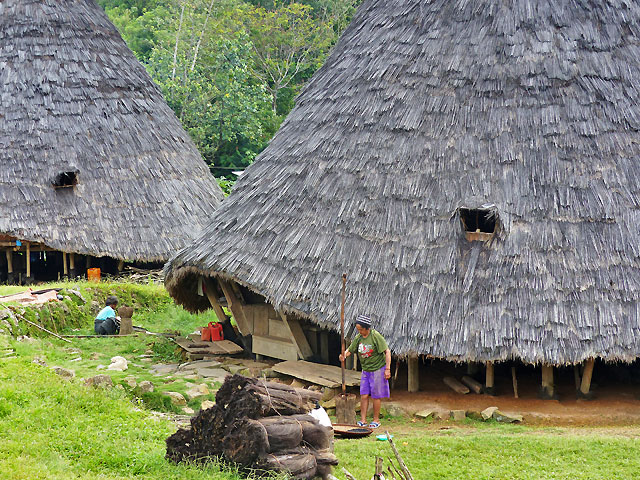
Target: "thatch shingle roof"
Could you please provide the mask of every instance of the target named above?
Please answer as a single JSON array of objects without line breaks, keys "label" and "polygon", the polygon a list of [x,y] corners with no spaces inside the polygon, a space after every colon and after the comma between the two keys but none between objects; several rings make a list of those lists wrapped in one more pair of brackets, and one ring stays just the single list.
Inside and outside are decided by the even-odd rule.
[{"label": "thatch shingle roof", "polygon": [[[163,261],[194,237],[222,199],[222,194],[193,143],[163,99],[160,91],[94,0],[2,0],[0,4],[0,233],[42,243],[63,251],[141,261]],[[52,184],[63,172],[77,172],[76,187],[55,189]]]},{"label": "thatch shingle roof", "polygon": [[[279,308],[294,310],[322,324],[337,326],[341,272],[348,273],[347,313],[352,322],[358,313],[369,313],[395,353],[417,352],[446,359],[483,361],[519,358],[526,362],[573,363],[589,357],[629,361],[640,355],[640,86],[640,7],[635,2],[547,0],[530,1],[366,0],[324,66],[317,72],[268,148],[247,171],[202,237],[191,247],[180,252],[167,267],[167,286],[174,297],[192,309],[205,306],[193,287],[194,273],[202,272],[232,278],[266,297]],[[490,242],[468,242],[460,220],[460,207],[485,207],[497,214],[496,232]]]}]

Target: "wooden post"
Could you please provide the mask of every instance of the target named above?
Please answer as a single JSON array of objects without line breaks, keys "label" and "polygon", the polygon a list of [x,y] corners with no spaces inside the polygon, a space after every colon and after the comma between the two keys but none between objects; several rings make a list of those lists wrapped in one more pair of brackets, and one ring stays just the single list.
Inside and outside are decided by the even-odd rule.
[{"label": "wooden post", "polygon": [[485,386],[485,390],[487,393],[492,394],[494,390],[494,367],[493,362],[486,362],[486,373]]},{"label": "wooden post", "polygon": [[553,365],[542,364],[542,394],[543,398],[549,399],[554,397],[554,390],[553,369]]},{"label": "wooden post", "polygon": [[91,268],[92,260],[91,261],[91,256],[87,255],[86,258],[86,269],[87,269]]},{"label": "wooden post", "polygon": [[579,391],[581,386],[581,381],[580,368],[578,365],[574,365],[574,378],[576,391]]},{"label": "wooden post", "polygon": [[217,290],[213,279],[209,278],[203,278],[203,281],[205,289],[205,293],[217,317],[219,322],[226,322],[229,318],[225,313],[223,309],[218,300],[217,294]]},{"label": "wooden post", "polygon": [[417,354],[410,354],[408,357],[408,391],[413,393],[419,391],[419,359]]},{"label": "wooden post", "polygon": [[75,278],[76,275],[75,270],[75,255],[73,252],[69,253],[69,273],[70,277]]},{"label": "wooden post", "polygon": [[117,270],[118,272],[122,272],[124,269],[124,260],[120,260],[118,261]]},{"label": "wooden post", "polygon": [[586,360],[580,388],[580,393],[584,396],[588,395],[590,390],[590,386],[595,362],[594,358],[589,358],[591,359]]},{"label": "wooden post", "polygon": [[516,373],[516,368],[517,367],[513,366],[511,367],[512,379],[514,395],[514,398],[519,398],[518,393],[518,389]]},{"label": "wooden post", "polygon": [[31,251],[30,242],[26,242],[26,275],[28,280],[26,281],[29,281],[31,277]]},{"label": "wooden post", "polygon": [[12,259],[13,255],[13,251],[11,249],[7,249],[6,251],[6,255],[8,272],[9,275],[13,274],[13,263]]},{"label": "wooden post", "polygon": [[222,289],[229,308],[232,312],[242,336],[252,334],[252,332],[247,319],[244,313],[243,307],[240,301],[236,296],[231,287],[226,281],[220,280],[218,281]]},{"label": "wooden post", "polygon": [[63,260],[62,259],[63,265],[63,276],[68,276],[68,271],[67,254],[66,252],[62,252]]}]

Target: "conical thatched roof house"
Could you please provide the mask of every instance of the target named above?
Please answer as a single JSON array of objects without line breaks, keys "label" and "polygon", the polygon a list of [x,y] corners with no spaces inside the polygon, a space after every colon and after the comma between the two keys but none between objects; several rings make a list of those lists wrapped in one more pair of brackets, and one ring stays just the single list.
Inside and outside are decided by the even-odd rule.
[{"label": "conical thatched roof house", "polygon": [[204,225],[223,196],[195,147],[142,65],[138,62],[104,12],[93,0],[2,0],[0,4],[0,230],[4,245],[31,242],[60,251],[138,261],[165,261],[174,252],[185,245]]},{"label": "conical thatched roof house", "polygon": [[337,326],[341,272],[348,273],[347,316],[368,311],[396,354],[415,352],[449,360],[490,361],[517,359],[532,363],[569,364],[591,358],[630,361],[640,355],[640,88],[640,6],[627,2],[543,0],[473,1],[366,0],[322,69],[315,75],[271,144],[250,167],[202,237],[170,262],[166,284],[174,297],[192,309],[206,305],[195,289],[198,274],[231,281],[262,296],[279,309],[323,325]]}]

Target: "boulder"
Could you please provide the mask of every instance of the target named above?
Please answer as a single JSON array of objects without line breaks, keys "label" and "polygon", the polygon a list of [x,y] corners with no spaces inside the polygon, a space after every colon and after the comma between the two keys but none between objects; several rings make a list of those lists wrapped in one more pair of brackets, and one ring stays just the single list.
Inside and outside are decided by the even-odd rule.
[{"label": "boulder", "polygon": [[452,410],[451,413],[451,418],[455,421],[461,421],[465,420],[466,416],[466,411],[464,410]]},{"label": "boulder", "polygon": [[498,410],[498,407],[493,406],[495,407],[489,407],[485,409],[480,413],[482,417],[485,421],[493,417],[494,412]]},{"label": "boulder", "polygon": [[215,405],[214,402],[213,402],[209,400],[206,400],[201,403],[201,409],[203,410],[211,408]]},{"label": "boulder", "polygon": [[85,386],[101,387],[105,387],[104,388],[113,386],[113,382],[111,376],[106,374],[100,374],[93,377],[87,378],[84,380]]},{"label": "boulder", "polygon": [[123,380],[125,384],[127,384],[130,388],[134,388],[137,386],[137,382],[135,377],[131,376],[128,376]]},{"label": "boulder", "polygon": [[419,418],[425,419],[432,418],[435,416],[436,411],[433,409],[425,409],[415,413],[415,416]]},{"label": "boulder", "polygon": [[73,370],[58,366],[53,366],[52,369],[55,373],[64,379],[69,380],[70,380],[75,377],[75,371]]},{"label": "boulder", "polygon": [[339,389],[327,387],[324,387],[322,391],[322,401],[326,401],[330,400],[335,397],[338,393]]},{"label": "boulder", "polygon": [[188,407],[183,407],[182,411],[186,414],[191,415],[195,413],[195,412],[192,408]]},{"label": "boulder", "polygon": [[154,391],[154,387],[151,381],[143,381],[139,383],[140,392],[145,393],[152,392]]},{"label": "boulder", "polygon": [[522,415],[502,412],[500,410],[496,410],[493,414],[493,418],[497,421],[503,423],[522,423],[523,419]]},{"label": "boulder", "polygon": [[169,396],[171,400],[171,402],[175,405],[181,406],[185,406],[187,404],[186,400],[183,395],[177,392],[163,392],[163,394]]},{"label": "boulder", "polygon": [[116,356],[111,358],[111,363],[107,368],[107,370],[116,371],[124,371],[128,369],[128,363],[126,359],[124,357],[120,356]]},{"label": "boulder", "polygon": [[100,356],[100,354],[96,352],[94,352],[90,355],[89,359],[92,360],[97,360]]}]

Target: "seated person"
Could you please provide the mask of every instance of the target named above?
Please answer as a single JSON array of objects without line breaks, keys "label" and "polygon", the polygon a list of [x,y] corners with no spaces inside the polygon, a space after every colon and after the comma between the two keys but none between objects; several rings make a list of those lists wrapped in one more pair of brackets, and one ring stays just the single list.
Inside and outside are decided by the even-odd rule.
[{"label": "seated person", "polygon": [[100,335],[113,335],[119,333],[120,325],[120,319],[116,315],[115,308],[117,308],[118,302],[118,298],[114,296],[108,296],[106,300],[106,305],[98,314],[95,319],[94,326],[95,332]]}]

